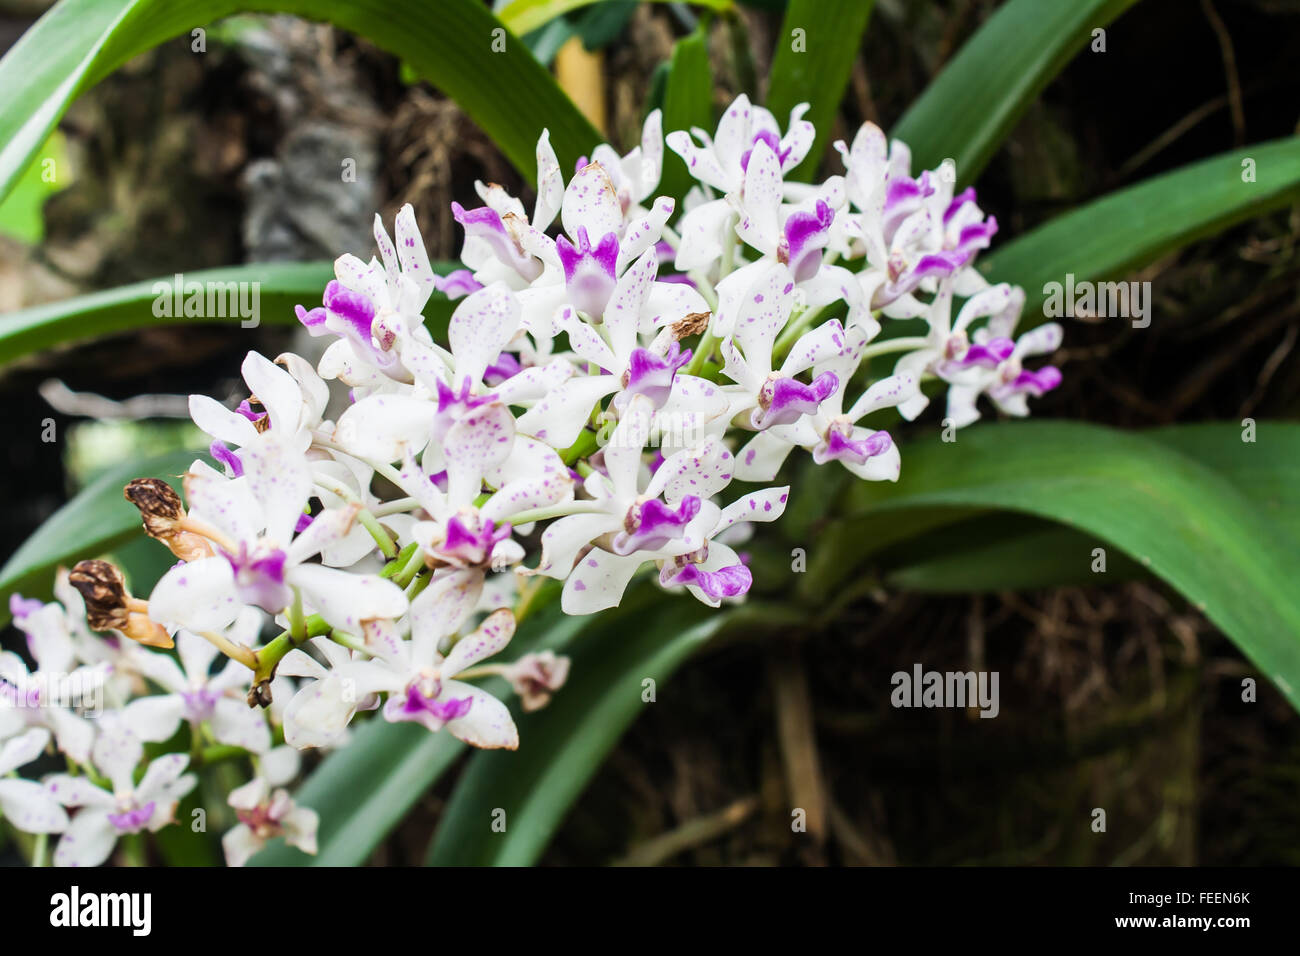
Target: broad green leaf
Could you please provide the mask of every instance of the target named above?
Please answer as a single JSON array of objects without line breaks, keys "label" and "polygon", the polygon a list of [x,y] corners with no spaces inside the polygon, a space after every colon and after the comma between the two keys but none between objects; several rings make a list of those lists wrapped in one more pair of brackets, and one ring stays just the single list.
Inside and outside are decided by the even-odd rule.
[{"label": "broad green leaf", "polygon": [[[499,18],[514,34],[521,35],[541,27],[549,21],[571,11],[597,3],[602,0],[514,0],[499,11]],[[689,0],[694,5],[720,11],[729,10],[732,5],[732,0]],[[659,2],[670,2],[670,0],[659,0]]]},{"label": "broad green leaf", "polygon": [[[255,302],[257,323],[296,325],[294,305],[301,304],[309,308],[319,304],[325,285],[334,277],[331,263],[267,263],[183,273],[180,287],[171,276],[84,295],[0,316],[0,368],[21,358],[58,345],[151,326],[215,322],[242,326],[245,321],[238,308],[240,288],[246,304]],[[436,337],[444,331],[455,304],[436,291],[425,308],[428,326]],[[176,315],[176,288],[180,288],[181,307],[199,285],[204,289],[202,316]],[[457,264],[437,262],[433,267],[444,274]],[[207,307],[207,290],[213,290],[213,309]],[[232,295],[228,283],[237,284]]]},{"label": "broad green leaf", "polygon": [[[1147,571],[1115,549],[1108,550],[1105,577],[1094,575],[1092,550],[1100,544],[1094,536],[1037,519],[1002,513],[963,521],[953,508],[934,511],[910,511],[907,516],[914,522],[925,522],[933,529],[887,550],[877,536],[876,543],[885,584],[902,589],[936,592],[1015,590],[1066,585],[1109,584],[1146,575]],[[1142,432],[1144,436],[1179,451],[1224,476],[1265,514],[1266,520],[1300,543],[1300,426],[1279,422],[1258,423],[1255,442],[1242,442],[1243,428],[1235,423],[1179,425]],[[901,536],[911,529],[892,520],[887,532]]]},{"label": "broad green leaf", "polygon": [[[435,782],[469,748],[446,732],[433,734],[416,724],[391,724],[375,716],[359,727],[345,746],[326,757],[295,796],[299,803],[319,812],[318,853],[313,857],[276,840],[250,861],[253,866],[354,866],[362,864]],[[589,621],[561,614],[557,605],[526,619],[502,657],[510,661],[529,651],[562,650]],[[510,690],[504,681],[494,678],[480,685],[492,693],[506,697]]]},{"label": "broad green leaf", "polygon": [[[713,132],[712,89],[713,84],[708,51],[706,25],[694,33],[677,41],[674,47],[663,95],[663,129],[667,131],[697,127]],[[665,150],[662,179],[657,194],[672,196],[677,200],[678,210],[682,209],[681,202],[693,181],[683,160],[673,150]]]},{"label": "broad green leaf", "polygon": [[934,168],[950,157],[955,161],[958,185],[973,183],[1023,113],[1080,48],[1092,40],[1093,30],[1103,28],[1137,1],[1133,0],[1007,0],[956,54],[888,134],[910,145],[916,169]]},{"label": "broad green leaf", "polygon": [[1188,243],[1223,230],[1236,223],[1300,201],[1300,136],[1249,147],[1202,161],[1111,194],[1054,219],[1005,245],[980,260],[980,268],[991,281],[1007,281],[1024,287],[1027,297],[1023,320],[1026,327],[1042,323],[1047,283],[1065,283],[1067,274],[1073,274],[1076,282],[1118,279]]},{"label": "broad green leaf", "polygon": [[13,592],[44,599],[50,595],[56,569],[60,564],[70,566],[80,560],[94,558],[143,533],[139,511],[123,498],[123,488],[129,480],[140,477],[157,477],[174,484],[177,476],[185,472],[199,454],[191,451],[170,453],[149,460],[126,462],[103,474],[50,517],[9,559],[0,570],[0,626],[9,621],[8,598]]},{"label": "broad green leaf", "polygon": [[1093,573],[1094,549],[1104,546],[1095,537],[1042,520],[999,514],[950,525],[939,531],[915,540],[881,558],[888,569],[883,575],[883,583],[896,589],[937,593],[958,593],[1018,590],[1076,585],[1108,585],[1145,576],[1143,568],[1113,547],[1106,555],[1105,574]]},{"label": "broad green leaf", "polygon": [[545,125],[563,168],[572,168],[579,156],[587,154],[602,139],[522,42],[508,32],[480,0],[439,0],[435,8],[423,0],[273,0],[60,0],[0,59],[0,87],[6,94],[0,104],[0,199],[7,195],[73,99],[133,56],[174,37],[239,12],[287,13],[330,22],[364,37],[405,61],[413,71],[453,98],[527,178],[535,177],[535,144]]},{"label": "broad green leaf", "polygon": [[[643,700],[644,680],[654,679],[659,700],[670,694],[663,682],[680,663],[717,633],[729,613],[660,596],[652,614],[639,614],[630,622],[621,614],[601,614],[573,652],[573,666],[568,683],[543,710],[518,718],[522,744],[515,754],[489,750],[475,755],[467,766],[443,814],[426,862],[432,865],[530,865],[537,860],[570,807],[630,723],[647,705]],[[497,808],[505,811],[506,831],[495,833],[491,825]]]},{"label": "broad green leaf", "polygon": [[850,488],[848,511],[865,519],[864,528],[888,524],[891,516],[921,508],[991,508],[1023,513],[1055,521],[1112,544],[1170,584],[1206,614],[1294,704],[1300,708],[1300,593],[1293,584],[1300,574],[1300,543],[1262,509],[1258,500],[1220,472],[1152,437],[1077,423],[1042,421],[984,425],[963,432],[958,443],[943,443],[935,437],[904,449],[904,475],[898,484],[862,483]]},{"label": "broad green leaf", "polygon": [[813,123],[818,134],[806,159],[793,173],[794,178],[811,179],[818,169],[858,52],[874,0],[791,0],[787,7],[777,41],[770,73],[766,104],[784,130],[790,110],[800,103],[809,102],[810,108],[805,118]]},{"label": "broad green leaf", "polygon": [[[326,283],[333,278],[332,263],[294,263],[236,266],[182,274],[182,312],[185,285],[196,282],[203,286],[204,315],[194,317],[174,316],[176,279],[172,276],[132,284],[38,306],[0,316],[0,367],[32,354],[57,346],[135,329],[161,325],[217,322],[238,325],[245,321],[239,314],[239,288],[244,289],[245,303],[251,303],[254,288],[257,292],[257,320],[271,324],[297,324],[293,306],[300,303],[309,308],[318,305]],[[208,283],[221,284],[219,295],[214,291],[212,315],[206,307]],[[238,283],[234,295],[227,295],[224,283]],[[168,315],[154,314],[166,310]]]},{"label": "broad green leaf", "polygon": [[53,194],[72,184],[72,168],[67,162],[66,142],[62,133],[56,129],[40,149],[37,161],[30,164],[9,195],[0,205],[0,233],[30,244],[38,243],[44,238],[45,226],[43,212],[44,203]]}]

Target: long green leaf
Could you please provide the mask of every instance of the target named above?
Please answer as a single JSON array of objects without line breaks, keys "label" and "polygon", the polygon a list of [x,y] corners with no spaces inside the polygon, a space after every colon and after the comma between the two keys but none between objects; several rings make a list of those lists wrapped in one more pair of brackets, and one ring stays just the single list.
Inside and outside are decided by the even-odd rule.
[{"label": "long green leaf", "polygon": [[[60,345],[151,326],[197,323],[220,323],[241,326],[246,322],[237,309],[238,293],[233,296],[219,291],[212,301],[217,307],[209,310],[205,293],[202,314],[192,316],[176,315],[176,277],[164,277],[63,300],[0,316],[0,368],[32,354]],[[319,304],[324,287],[334,275],[331,263],[264,263],[184,273],[180,281],[182,307],[192,283],[216,289],[231,283],[243,284],[245,300],[256,290],[256,324],[296,325],[294,305],[301,304],[309,308]],[[437,337],[446,327],[455,304],[435,291],[425,308],[426,324]],[[458,266],[453,263],[435,262],[434,269],[444,273]],[[161,298],[167,299],[166,315],[156,314],[155,304]]]},{"label": "long green leaf", "polygon": [[[1093,550],[1099,544],[1094,536],[1040,520],[1001,513],[964,521],[953,508],[934,511],[908,511],[913,527],[921,520],[933,529],[887,551],[882,536],[876,535],[885,584],[907,590],[954,593],[1105,583],[1145,576],[1146,571],[1126,556],[1109,550],[1104,578],[1093,573]],[[1235,423],[1212,423],[1174,426],[1142,432],[1144,436],[1183,453],[1226,478],[1263,513],[1266,520],[1300,543],[1300,425],[1266,422],[1258,425],[1255,443],[1242,442],[1243,428]],[[902,536],[910,529],[891,519],[888,531]]]},{"label": "long green leaf", "polygon": [[[663,606],[629,624],[619,616],[597,622],[574,652],[571,680],[544,710],[519,718],[522,745],[518,753],[482,752],[472,758],[444,812],[427,860],[432,865],[529,865],[538,858],[570,807],[627,727],[645,707],[657,705],[643,701],[644,680],[655,680],[656,696],[667,694],[662,683],[681,662],[711,638],[728,618],[726,611],[711,611],[680,600],[669,604],[661,598]],[[504,812],[504,833],[494,829],[498,809]]]},{"label": "long green leaf", "polygon": [[955,161],[959,185],[973,182],[1029,105],[1082,46],[1092,40],[1092,31],[1106,26],[1137,0],[1009,0],[971,37],[889,133],[910,145],[916,168],[933,168],[949,157]]},{"label": "long green leaf", "polygon": [[[993,281],[1005,281],[1024,286],[1027,299],[1024,311],[1026,327],[1041,323],[1047,283],[1065,283],[1067,273],[1074,275],[1075,281],[1117,279],[1196,239],[1218,232],[1236,223],[1300,201],[1300,136],[1249,147],[1205,160],[1113,193],[1054,219],[998,249],[980,261],[980,269]],[[1248,168],[1255,176],[1248,182]]]},{"label": "long green leaf", "polygon": [[791,109],[804,101],[811,105],[806,117],[816,126],[817,137],[807,157],[793,174],[796,178],[809,179],[816,173],[852,70],[875,0],[790,0],[777,40],[765,103],[783,126]]},{"label": "long green leaf", "polygon": [[170,453],[141,462],[128,462],[110,469],[85,488],[47,520],[9,559],[0,570],[0,626],[9,620],[8,597],[15,592],[38,597],[49,597],[56,568],[100,555],[143,533],[138,510],[123,498],[123,488],[129,480],[139,477],[157,477],[174,484],[176,476],[184,473],[199,455],[191,451]]},{"label": "long green leaf", "polygon": [[311,0],[59,0],[0,61],[0,88],[6,92],[0,104],[0,199],[6,196],[71,102],[93,84],[137,54],[173,37],[239,12],[291,13],[313,20],[326,19],[371,41],[397,56],[457,102],[526,177],[535,177],[535,143],[545,125],[563,167],[571,169],[579,156],[587,154],[602,139],[522,42],[508,32],[480,0],[439,0],[435,8],[424,0],[335,0],[327,5]]},{"label": "long green leaf", "polygon": [[[174,312],[174,277],[165,277],[67,299],[0,316],[0,367],[54,346],[91,339],[113,333],[159,325],[220,322],[239,325],[243,321],[238,312],[238,295],[221,298],[222,308],[207,315],[206,300],[202,315],[189,318],[155,314],[155,302],[165,297],[167,312]],[[258,321],[273,324],[296,324],[294,305],[316,306],[326,283],[334,276],[331,263],[292,263],[228,267],[183,274],[182,284],[196,282],[207,288],[207,283],[247,283],[245,297],[257,288]]]},{"label": "long green leaf", "polygon": [[[1155,439],[1084,424],[1044,421],[985,425],[962,433],[957,443],[918,442],[906,449],[904,477],[897,485],[859,484],[848,495],[852,512],[883,524],[893,514],[929,508],[996,508],[1044,517],[1097,537],[1121,549],[1196,604],[1295,705],[1300,708],[1300,593],[1293,584],[1300,576],[1300,544],[1286,529],[1275,524],[1256,500],[1219,472]],[[1294,427],[1272,424],[1279,433]],[[1249,455],[1252,446],[1245,444],[1239,454]]]},{"label": "long green leaf", "polygon": [[[677,41],[674,47],[664,92],[663,125],[665,130],[689,129],[697,127],[712,131],[713,125],[712,98],[712,79],[705,27]],[[678,209],[682,208],[681,202],[693,181],[684,162],[675,152],[668,150],[664,157],[663,172],[658,194],[673,196],[678,202]]]},{"label": "long green leaf", "polygon": [[[600,2],[602,0],[514,0],[499,11],[499,18],[511,31],[518,35],[523,35],[542,26],[553,19],[571,11]],[[718,11],[724,11],[731,8],[733,0],[689,0],[692,4],[709,8]],[[659,0],[659,2],[671,2],[671,0]]]}]

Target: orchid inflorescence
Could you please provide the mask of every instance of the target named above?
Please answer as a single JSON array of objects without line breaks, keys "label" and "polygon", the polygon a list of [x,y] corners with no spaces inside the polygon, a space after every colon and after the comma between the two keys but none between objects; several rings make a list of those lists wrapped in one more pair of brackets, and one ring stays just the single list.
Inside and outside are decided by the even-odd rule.
[{"label": "orchid inflorescence", "polygon": [[[543,706],[564,681],[570,662],[548,651],[494,664],[543,579],[562,581],[561,610],[580,616],[617,606],[633,577],[648,570],[666,592],[684,591],[710,606],[744,598],[753,577],[737,549],[755,524],[780,518],[791,488],[771,484],[795,446],[864,480],[898,480],[902,459],[890,433],[867,423],[889,408],[911,421],[927,407],[926,382],[947,383],[947,423],[959,428],[978,418],[981,396],[1012,416],[1061,380],[1055,367],[1025,368],[1026,359],[1056,350],[1062,330],[1049,324],[1013,338],[1025,296],[1018,287],[989,284],[972,265],[998,228],[944,167],[912,177],[909,149],[868,122],[849,144],[835,143],[847,171],[814,186],[785,179],[810,152],[815,130],[796,107],[783,134],[772,114],[739,96],[715,131],[662,132],[658,110],[646,119],[640,145],[625,156],[602,144],[566,181],[545,131],[537,144],[537,199],[531,214],[500,186],[477,184],[482,207],[451,206],[465,233],[461,268],[442,277],[433,271],[410,204],[398,211],[392,239],[376,216],[377,259],[341,255],[320,306],[296,311],[307,332],[329,342],[316,366],[296,354],[246,356],[241,370],[251,396],[232,411],[207,396],[192,395],[189,408],[221,469],[197,459],[182,479],[188,510],[167,482],[142,478],[126,486],[148,532],[179,559],[144,600],[130,595],[120,571],[104,561],[85,561],[59,579],[56,604],[13,599],[37,672],[12,653],[0,655],[7,705],[0,712],[0,775],[36,760],[52,737],[70,769],[42,782],[0,779],[0,810],[20,830],[63,833],[54,862],[94,866],[107,858],[119,836],[163,827],[195,784],[190,761],[249,755],[256,775],[228,796],[239,823],[224,839],[229,862],[240,864],[273,835],[314,852],[316,816],[289,796],[301,749],[340,747],[358,710],[445,731],[478,748],[516,748],[519,734],[507,706],[474,681],[503,676],[529,709]],[[69,708],[14,706],[43,673],[76,668],[104,681],[106,710],[93,724]],[[697,180],[673,229],[674,200],[656,197],[666,142]],[[422,310],[435,289],[458,301],[442,344],[425,325]],[[168,741],[188,724],[190,753],[165,753],[142,768],[145,744]],[[891,320],[923,320],[925,335],[883,335]],[[331,421],[330,379],[350,388],[345,408]],[[895,356],[891,373],[873,378],[871,358]],[[268,615],[283,633],[256,647]],[[176,645],[180,660],[149,649]]]}]

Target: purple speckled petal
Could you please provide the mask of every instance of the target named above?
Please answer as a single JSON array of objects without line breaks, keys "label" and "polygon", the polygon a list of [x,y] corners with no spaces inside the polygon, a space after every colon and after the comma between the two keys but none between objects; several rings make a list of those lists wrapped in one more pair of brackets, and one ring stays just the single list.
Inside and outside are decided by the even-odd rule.
[{"label": "purple speckled petal", "polygon": [[660,574],[660,583],[665,586],[690,586],[697,587],[713,600],[717,601],[725,597],[734,597],[747,593],[752,584],[752,572],[742,564],[722,568],[716,571],[706,571],[696,564],[688,564],[680,568],[670,564],[664,567]]},{"label": "purple speckled petal", "polygon": [[976,202],[976,191],[974,187],[967,187],[964,191],[953,197],[945,211],[943,218],[943,224],[946,226],[959,209],[966,204]]},{"label": "purple speckled petal", "polygon": [[814,277],[822,262],[822,251],[828,240],[830,227],[834,218],[834,212],[826,202],[818,199],[815,212],[802,211],[791,214],[785,222],[782,250],[796,282],[802,282]]},{"label": "purple speckled petal", "polygon": [[210,445],[209,452],[212,457],[227,467],[231,475],[236,478],[241,477],[244,473],[243,464],[237,454],[230,450],[224,442],[214,441]]},{"label": "purple speckled petal", "polygon": [[245,604],[258,606],[269,613],[277,613],[289,605],[292,599],[292,591],[286,583],[284,577],[286,557],[285,552],[278,549],[268,554],[254,556],[250,555],[246,544],[241,543],[239,555],[222,552],[234,574],[234,582],[240,601]]},{"label": "purple speckled petal", "polygon": [[11,616],[17,621],[24,619],[27,615],[37,612],[44,606],[42,602],[36,599],[26,599],[15,593],[10,596],[9,605]]},{"label": "purple speckled petal", "polygon": [[861,439],[853,440],[849,430],[833,426],[829,429],[824,443],[819,444],[814,450],[813,456],[816,463],[821,464],[834,460],[848,461],[860,465],[864,464],[870,459],[887,451],[893,444],[891,436],[885,431],[877,431]]},{"label": "purple speckled petal", "polygon": [[485,369],[483,377],[484,384],[490,388],[494,388],[521,372],[523,368],[518,360],[512,353],[501,352],[495,363],[490,365]]},{"label": "purple speckled petal", "polygon": [[962,367],[969,367],[976,366],[988,369],[994,369],[1005,360],[1010,357],[1016,345],[1011,339],[1003,337],[990,339],[986,344],[972,344],[958,364]]},{"label": "purple speckled petal", "polygon": [[676,372],[690,361],[693,352],[689,349],[682,351],[678,342],[674,341],[670,346],[666,356],[660,356],[643,348],[633,350],[629,361],[628,382],[622,394],[628,397],[639,394],[644,395],[652,401],[656,409],[662,408],[669,398]]},{"label": "purple speckled petal", "polygon": [[755,410],[750,421],[756,429],[762,430],[773,426],[792,424],[800,419],[803,415],[815,413],[819,405],[838,388],[839,380],[835,373],[828,371],[822,373],[809,385],[788,377],[772,379],[765,384],[760,395],[760,408]]},{"label": "purple speckled petal", "polygon": [[616,267],[619,250],[618,236],[613,231],[605,234],[594,249],[591,244],[586,228],[577,228],[577,246],[573,245],[564,235],[556,239],[556,250],[563,267],[570,301],[579,311],[595,316],[602,316],[616,284]]},{"label": "purple speckled petal", "polygon": [[434,276],[433,281],[434,287],[449,298],[453,300],[483,288],[468,269],[458,269],[450,272],[444,277]]},{"label": "purple speckled petal", "polygon": [[122,813],[106,815],[109,823],[121,833],[136,833],[143,829],[153,816],[156,806],[155,801],[151,801],[142,806]]},{"label": "purple speckled petal", "polygon": [[690,522],[701,510],[701,499],[693,494],[682,499],[675,510],[657,498],[646,501],[630,509],[624,531],[616,535],[612,543],[612,551],[618,555],[628,555],[640,550],[651,551],[658,550],[681,536]]}]

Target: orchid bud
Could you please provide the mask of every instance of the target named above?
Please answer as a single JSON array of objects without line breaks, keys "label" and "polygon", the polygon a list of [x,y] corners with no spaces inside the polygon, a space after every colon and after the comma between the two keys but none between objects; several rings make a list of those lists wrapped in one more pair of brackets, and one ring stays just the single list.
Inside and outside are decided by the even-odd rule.
[{"label": "orchid bud", "polygon": [[138,508],[141,513],[145,530],[148,535],[162,542],[180,559],[187,562],[212,556],[212,548],[206,539],[183,528],[186,513],[179,496],[167,483],[155,478],[139,478],[128,483],[124,490],[124,497]]},{"label": "orchid bud", "polygon": [[521,698],[523,709],[527,712],[535,711],[548,703],[553,692],[559,689],[566,681],[570,666],[570,658],[556,655],[553,651],[546,651],[527,654],[503,670],[502,674]]},{"label": "orchid bud", "polygon": [[103,560],[86,560],[78,563],[69,574],[69,581],[81,595],[85,604],[88,625],[95,631],[115,630],[145,646],[165,648],[174,647],[172,639],[162,626],[148,617],[147,603],[131,596],[127,590],[121,572],[113,565]]}]

